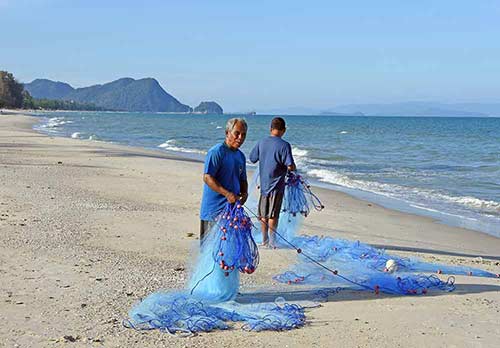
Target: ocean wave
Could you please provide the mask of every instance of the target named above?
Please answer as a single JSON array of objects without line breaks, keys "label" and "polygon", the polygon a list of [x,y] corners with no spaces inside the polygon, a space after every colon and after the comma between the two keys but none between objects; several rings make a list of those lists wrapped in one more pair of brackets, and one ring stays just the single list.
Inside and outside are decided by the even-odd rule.
[{"label": "ocean wave", "polygon": [[320,181],[337,185],[344,186],[349,188],[353,188],[360,189],[360,185],[356,185],[356,181],[351,179],[346,176],[329,170],[323,169],[314,169],[307,171],[307,175],[308,174],[315,177]]},{"label": "ocean wave", "polygon": [[[350,158],[337,154],[327,154],[329,155],[321,154],[317,156],[320,158],[315,158],[310,156],[310,150],[307,150],[293,146],[292,147],[292,153],[298,168],[302,170],[307,170],[310,168],[320,166],[324,166],[328,167],[336,165],[344,165]],[[318,148],[313,150],[315,151],[322,152]]]},{"label": "ocean wave", "polygon": [[190,153],[204,154],[204,155],[208,152],[204,151],[195,149],[185,148],[177,145],[177,141],[174,139],[171,139],[157,146],[159,147],[169,151],[177,152]]},{"label": "ocean wave", "polygon": [[299,157],[303,157],[307,156],[309,152],[306,150],[298,148],[299,147],[292,146],[292,154],[295,156]]},{"label": "ocean wave", "polygon": [[307,156],[309,152],[306,150],[293,146],[292,149],[292,154],[294,158],[296,164],[298,168],[307,167],[308,160]]},{"label": "ocean wave", "polygon": [[346,158],[342,156],[338,156],[338,157],[330,159],[316,159],[318,158],[311,159],[307,158],[306,161],[308,164],[315,165],[327,166],[338,165],[342,165],[346,163]]},{"label": "ocean wave", "polygon": [[82,134],[78,132],[74,132],[73,134],[72,132],[71,138],[75,139],[79,139],[81,135]]},{"label": "ocean wave", "polygon": [[441,193],[434,190],[429,190],[413,187],[414,188],[393,184],[388,184],[371,181],[360,180],[351,178],[346,175],[329,170],[323,169],[310,169],[307,174],[317,178],[319,181],[341,186],[352,189],[365,191],[392,198],[401,199],[405,201],[416,203],[415,200],[420,204],[423,202],[428,202],[440,205],[445,204],[461,207],[481,213],[500,216],[500,203],[492,200],[485,200],[474,197],[466,196],[454,196]]},{"label": "ocean wave", "polygon": [[48,120],[45,124],[41,125],[41,128],[57,128],[65,124],[70,124],[74,122],[72,121],[66,120],[62,117],[55,117],[48,119]]},{"label": "ocean wave", "polygon": [[439,198],[448,202],[453,203],[459,204],[467,207],[471,207],[481,211],[496,215],[500,215],[500,203],[492,200],[483,200],[478,198],[467,196],[460,197],[450,196],[442,194],[436,194]]}]

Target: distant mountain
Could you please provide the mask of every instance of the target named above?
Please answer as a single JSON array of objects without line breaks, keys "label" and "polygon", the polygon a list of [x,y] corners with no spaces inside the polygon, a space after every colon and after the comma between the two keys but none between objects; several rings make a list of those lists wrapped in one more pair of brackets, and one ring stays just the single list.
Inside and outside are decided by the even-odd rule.
[{"label": "distant mountain", "polygon": [[257,109],[258,114],[279,115],[317,115],[320,111],[317,109],[306,107],[302,107],[298,106],[296,107],[289,107],[260,109],[261,108]]},{"label": "distant mountain", "polygon": [[492,116],[500,116],[500,103],[455,103],[457,104],[453,104],[453,107],[461,110],[478,112]]},{"label": "distant mountain", "polygon": [[337,116],[365,116],[364,114],[360,112],[348,113],[341,113],[329,111],[324,111],[320,112],[320,115]]},{"label": "distant mountain", "polygon": [[39,99],[45,99],[60,100],[65,98],[69,94],[74,91],[73,87],[66,83],[57,81],[53,81],[46,79],[36,79],[28,84],[24,85],[25,89],[29,92],[32,97]]},{"label": "distant mountain", "polygon": [[35,98],[40,98],[62,100],[71,100],[81,103],[89,103],[108,110],[131,111],[170,112],[189,112],[193,109],[187,105],[181,103],[171,95],[166,92],[154,78],[146,78],[137,80],[130,78],[123,78],[106,84],[74,89],[69,85],[65,83],[42,79],[38,79],[25,85],[25,89]]},{"label": "distant mountain", "polygon": [[221,114],[223,114],[223,110],[221,106],[215,102],[211,101],[209,102],[201,102],[193,111],[196,113]]},{"label": "distant mountain", "polygon": [[405,103],[381,104],[361,104],[341,105],[330,109],[329,111],[344,114],[362,113],[369,116],[438,116],[447,117],[451,116],[484,117],[491,115],[499,114],[495,112],[495,108],[500,111],[500,104],[490,104],[490,107],[480,108],[480,105],[486,106],[488,104],[449,104],[434,102],[403,102]]}]

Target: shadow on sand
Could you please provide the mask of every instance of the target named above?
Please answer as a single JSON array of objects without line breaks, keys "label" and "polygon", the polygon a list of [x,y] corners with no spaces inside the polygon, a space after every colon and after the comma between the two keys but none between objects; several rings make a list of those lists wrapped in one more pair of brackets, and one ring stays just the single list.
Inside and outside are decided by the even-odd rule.
[{"label": "shadow on sand", "polygon": [[409,295],[387,294],[383,293],[377,294],[363,290],[358,290],[348,287],[316,288],[292,290],[262,291],[247,292],[239,293],[235,301],[241,304],[262,303],[274,302],[278,297],[282,297],[288,302],[299,302],[301,301],[314,302],[350,301],[363,300],[373,300],[386,298],[405,297],[431,297],[447,295],[453,296],[489,292],[500,292],[500,285],[480,284],[455,284],[456,288],[453,292],[449,292],[437,290],[433,290],[424,295]]},{"label": "shadow on sand", "polygon": [[496,260],[500,260],[500,256],[490,255],[474,254],[460,253],[456,252],[446,251],[431,249],[420,248],[410,247],[405,247],[389,245],[377,244],[369,244],[376,248],[388,250],[411,252],[415,252],[431,254],[451,256],[464,257],[475,258],[480,257],[485,259]]}]

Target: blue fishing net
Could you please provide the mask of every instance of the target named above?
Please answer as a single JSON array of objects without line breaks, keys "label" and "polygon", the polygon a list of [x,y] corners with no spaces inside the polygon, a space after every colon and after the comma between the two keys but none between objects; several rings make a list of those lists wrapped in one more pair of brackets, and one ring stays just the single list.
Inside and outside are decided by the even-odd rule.
[{"label": "blue fishing net", "polygon": [[[389,254],[384,251],[359,242],[315,236],[301,236],[289,238],[296,235],[298,230],[297,221],[280,219],[280,224],[276,233],[285,245],[294,249],[298,252],[298,262],[293,268],[274,277],[279,282],[290,284],[326,285],[341,282],[355,288],[395,294],[409,295],[424,294],[433,289],[448,291],[454,291],[454,278],[450,277],[446,280],[442,280],[435,274],[463,275],[496,278],[500,275],[479,269],[463,266],[453,266],[426,262],[415,258],[407,258]],[[299,178],[300,184],[296,186],[287,184],[284,202],[286,209],[295,213],[301,213],[305,218],[308,214],[306,199],[297,191],[296,187],[302,187],[301,191],[318,202],[317,206],[322,207],[321,203],[314,194],[308,192],[304,187],[310,191],[306,181]],[[287,201],[288,199],[296,200],[295,204]],[[294,177],[292,183],[298,181]]]},{"label": "blue fishing net", "polygon": [[243,330],[254,331],[272,330],[279,331],[288,330],[302,327],[305,323],[304,308],[294,304],[286,303],[284,299],[277,299],[274,303],[242,304],[232,301],[219,302],[215,303],[195,298],[187,292],[158,292],[150,295],[132,309],[129,313],[129,319],[124,322],[125,327],[144,330],[157,329],[173,334],[193,334],[199,332],[209,332],[217,329],[222,330],[231,328],[228,322],[241,322]]},{"label": "blue fishing net", "polygon": [[[257,222],[256,210],[258,194],[257,171],[250,189],[251,194],[246,206],[248,215],[240,204],[228,205],[202,243],[198,261],[185,290],[153,293],[137,304],[129,313],[129,319],[124,322],[125,326],[140,329],[159,329],[170,333],[191,334],[203,331],[231,329],[230,322],[241,322],[241,329],[254,331],[271,330],[288,330],[301,327],[305,324],[305,307],[288,303],[281,297],[270,303],[258,303],[243,304],[234,301],[238,294],[241,273],[250,274],[256,270],[259,263],[259,254],[255,241],[260,241],[261,234],[251,221],[250,216]],[[311,191],[308,182],[298,175],[292,174],[287,177],[282,213],[276,234],[278,243],[297,252],[297,263],[288,270],[275,276],[273,280],[290,285],[300,285],[311,288],[318,300],[323,300],[345,287],[401,295],[421,295],[431,291],[454,291],[454,278],[440,279],[436,274],[449,274],[488,277],[498,277],[498,275],[475,268],[430,263],[417,259],[398,256],[359,242],[316,236],[296,236],[303,220],[313,209],[320,210],[324,207]]]},{"label": "blue fishing net", "polygon": [[358,289],[405,295],[425,294],[430,290],[437,289],[447,291],[454,291],[454,278],[450,277],[446,280],[442,280],[435,274],[446,274],[488,277],[498,277],[498,275],[479,269],[461,266],[452,266],[425,262],[415,258],[406,258],[389,254],[384,251],[359,242],[315,236],[302,236],[296,237],[303,219],[307,217],[313,208],[319,211],[324,208],[317,196],[311,191],[309,183],[302,176],[292,172],[287,175],[282,212],[276,234],[278,236],[276,244],[294,249],[298,252],[298,262],[293,268],[274,277],[277,281],[288,284],[319,285],[323,286],[341,283]]},{"label": "blue fishing net", "polygon": [[299,214],[307,217],[313,209],[320,211],[325,208],[324,207],[318,197],[311,190],[309,182],[302,176],[294,172],[288,172],[285,183],[285,193],[282,207],[282,211],[289,214],[294,217]]},{"label": "blue fishing net", "polygon": [[252,222],[240,203],[227,205],[223,213],[217,218],[217,222],[203,241],[197,263],[186,290],[178,291],[157,292],[150,295],[135,306],[129,313],[129,319],[123,324],[136,329],[159,329],[171,333],[190,334],[198,332],[229,328],[228,322],[243,322],[242,329],[255,331],[270,330],[287,330],[303,326],[305,321],[304,307],[283,302],[241,305],[233,301],[239,291],[240,273],[252,274],[259,264],[259,253],[251,234]]},{"label": "blue fishing net", "polygon": [[291,270],[279,274],[274,277],[276,281],[289,284],[301,284],[326,286],[330,283],[335,284],[342,283],[347,286],[357,289],[394,294],[407,295],[424,294],[433,289],[448,291],[454,290],[454,279],[450,278],[445,281],[439,279],[436,275],[418,274],[396,270],[396,266],[391,267],[390,273],[385,266],[388,260],[401,260],[393,255],[385,254],[382,250],[371,247],[365,244],[326,237],[310,236],[298,236],[292,242],[299,252],[297,263]]},{"label": "blue fishing net", "polygon": [[[283,201],[277,231],[282,237],[277,239],[274,244],[277,248],[289,247],[287,240],[292,240],[302,224],[304,218],[308,216],[312,210],[321,211],[324,207],[318,197],[312,192],[309,182],[302,176],[294,172],[288,172],[285,181],[285,188]],[[258,220],[257,207],[260,193],[259,180],[259,168],[255,172],[251,183],[249,186],[249,199],[245,205],[251,216]],[[262,235],[260,231],[260,222],[254,226],[253,233],[254,238],[257,243],[262,243]]]},{"label": "blue fishing net", "polygon": [[256,270],[259,262],[258,248],[252,236],[251,232],[253,225],[251,220],[240,203],[228,204],[222,214],[217,218],[216,223],[203,242],[198,262],[190,281],[189,286],[192,294],[205,300],[218,301],[224,301],[233,299],[237,293],[239,285],[239,272],[250,274]]}]

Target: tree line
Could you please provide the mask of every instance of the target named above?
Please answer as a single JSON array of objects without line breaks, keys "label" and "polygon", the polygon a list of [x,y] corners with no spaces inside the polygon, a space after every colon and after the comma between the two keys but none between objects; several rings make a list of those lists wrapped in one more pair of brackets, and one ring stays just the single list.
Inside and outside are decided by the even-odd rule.
[{"label": "tree line", "polygon": [[24,88],[23,84],[17,81],[13,75],[13,74],[6,71],[0,71],[0,108],[29,109],[63,110],[79,110],[102,111],[104,109],[93,104],[85,103],[79,103],[69,100],[60,100],[38,99],[32,97]]},{"label": "tree line", "polygon": [[23,106],[24,96],[24,89],[23,85],[16,80],[12,74],[6,71],[0,71],[0,107],[5,108],[20,108]]}]

